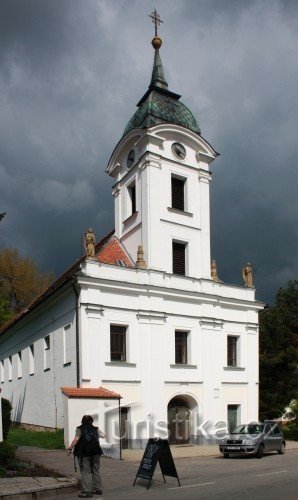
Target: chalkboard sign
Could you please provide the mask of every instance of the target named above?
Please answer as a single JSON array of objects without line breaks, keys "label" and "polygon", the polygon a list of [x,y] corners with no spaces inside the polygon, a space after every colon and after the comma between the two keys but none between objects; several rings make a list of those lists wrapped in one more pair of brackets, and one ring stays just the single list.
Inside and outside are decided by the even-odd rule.
[{"label": "chalkboard sign", "polygon": [[136,476],[133,486],[135,485],[137,478],[140,478],[150,480],[147,487],[147,491],[148,490],[158,461],[160,466],[164,481],[165,483],[165,476],[176,477],[178,481],[179,486],[181,486],[176,469],[169,445],[168,440],[150,438],[148,442],[140,464]]}]

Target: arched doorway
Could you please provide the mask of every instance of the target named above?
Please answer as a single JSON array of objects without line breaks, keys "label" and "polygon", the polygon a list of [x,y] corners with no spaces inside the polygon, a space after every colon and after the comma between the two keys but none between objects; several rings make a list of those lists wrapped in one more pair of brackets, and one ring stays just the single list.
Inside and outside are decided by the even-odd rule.
[{"label": "arched doorway", "polygon": [[187,400],[180,396],[178,397],[173,397],[168,404],[168,422],[169,444],[188,444],[190,440],[190,406],[187,401]]}]

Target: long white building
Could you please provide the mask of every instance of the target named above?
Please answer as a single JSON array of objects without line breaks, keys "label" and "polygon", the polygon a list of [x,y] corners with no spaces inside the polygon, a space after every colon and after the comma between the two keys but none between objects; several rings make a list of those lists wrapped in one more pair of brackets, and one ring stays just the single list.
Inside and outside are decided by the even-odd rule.
[{"label": "long white building", "polygon": [[[149,436],[168,436],[172,443],[213,441],[223,421],[231,426],[258,418],[258,312],[262,306],[255,298],[255,288],[224,284],[211,275],[209,194],[211,177],[210,166],[218,154],[203,137],[194,116],[180,101],[180,96],[168,90],[159,53],[161,40],[156,36],[152,42],[154,49],[154,63],[150,85],[112,154],[106,170],[114,180],[115,230],[97,244],[94,259],[81,258],[26,310],[0,331],[0,363],[2,396],[11,400],[13,407],[13,420],[24,424],[52,428],[66,427],[67,441],[76,423],[63,399],[70,396],[77,403],[76,418],[94,407],[99,387],[121,396],[120,405],[122,446],[141,447]],[[106,422],[102,414],[97,418],[102,427]]]}]

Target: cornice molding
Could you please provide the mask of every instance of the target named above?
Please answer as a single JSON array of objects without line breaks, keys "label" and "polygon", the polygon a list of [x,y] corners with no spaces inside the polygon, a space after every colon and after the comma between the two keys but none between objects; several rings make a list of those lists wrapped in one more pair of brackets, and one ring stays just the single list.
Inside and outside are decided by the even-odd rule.
[{"label": "cornice molding", "polygon": [[203,317],[199,320],[201,327],[203,327],[204,329],[215,330],[222,330],[224,323],[225,322],[221,319],[213,318]]},{"label": "cornice molding", "polygon": [[160,313],[152,311],[138,311],[137,314],[137,319],[142,321],[142,323],[146,322],[147,323],[153,323],[151,322],[163,324],[165,323],[167,319],[167,315],[164,313]]}]

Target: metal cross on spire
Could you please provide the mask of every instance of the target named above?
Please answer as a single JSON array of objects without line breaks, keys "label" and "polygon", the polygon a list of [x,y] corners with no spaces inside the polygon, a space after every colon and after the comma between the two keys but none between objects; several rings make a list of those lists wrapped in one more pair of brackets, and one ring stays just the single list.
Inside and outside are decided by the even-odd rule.
[{"label": "metal cross on spire", "polygon": [[158,35],[157,31],[159,24],[164,22],[160,19],[160,15],[157,12],[155,7],[154,10],[148,17],[150,17],[155,26],[155,36],[159,36]]}]

